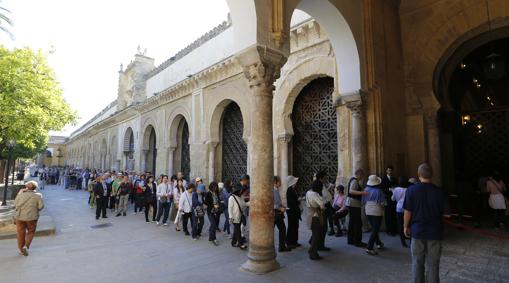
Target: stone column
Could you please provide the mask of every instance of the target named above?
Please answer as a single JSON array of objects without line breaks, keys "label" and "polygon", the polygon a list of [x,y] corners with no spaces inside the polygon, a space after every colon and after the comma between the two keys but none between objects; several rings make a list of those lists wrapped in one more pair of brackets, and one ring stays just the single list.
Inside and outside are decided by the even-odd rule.
[{"label": "stone column", "polygon": [[249,227],[249,244],[248,261],[241,266],[244,270],[259,274],[270,272],[279,268],[279,264],[275,259],[276,255],[274,245],[274,228],[273,189],[272,177],[274,173],[272,108],[273,98],[273,84],[285,59],[283,55],[269,48],[255,46],[237,57],[244,69],[244,74],[249,81],[251,92],[251,134],[250,138],[251,180]]},{"label": "stone column", "polygon": [[357,95],[353,95],[355,99],[348,101],[345,105],[351,110],[352,116],[351,122],[352,124],[352,133],[351,131],[352,139],[351,149],[352,153],[352,174],[358,169],[363,169],[366,173],[368,169],[367,166],[366,139],[366,121],[364,111],[363,102],[360,94],[355,94]]},{"label": "stone column", "polygon": [[215,181],[215,154],[216,146],[219,144],[216,142],[208,142],[209,148],[209,157],[208,164],[209,162],[208,171],[208,181],[209,183],[213,181]]},{"label": "stone column", "polygon": [[288,174],[289,161],[288,154],[288,145],[292,137],[291,135],[286,134],[284,135],[280,135],[278,138],[279,143],[280,147],[281,171],[280,173],[281,183],[281,190],[280,190],[282,201],[285,206],[287,205],[287,201],[286,194],[288,186],[287,180]]},{"label": "stone column", "polygon": [[174,172],[174,165],[173,167],[174,161],[174,155],[176,148],[177,147],[169,147],[168,150],[168,151],[167,170],[170,177],[174,174],[176,174],[176,172]]},{"label": "stone column", "polygon": [[147,159],[147,157],[149,150],[142,150],[141,155],[141,162],[140,171],[145,172],[147,167],[146,165]]},{"label": "stone column", "polygon": [[427,151],[427,161],[431,166],[433,170],[432,182],[438,185],[441,185],[441,177],[442,173],[441,168],[441,161],[440,142],[437,115],[438,110],[434,109],[426,109],[423,111],[424,119],[424,123],[426,131]]}]

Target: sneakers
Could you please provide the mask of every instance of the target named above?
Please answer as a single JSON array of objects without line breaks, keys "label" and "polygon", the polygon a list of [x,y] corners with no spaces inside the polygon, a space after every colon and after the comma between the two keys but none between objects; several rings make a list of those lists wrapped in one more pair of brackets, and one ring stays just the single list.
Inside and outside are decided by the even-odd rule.
[{"label": "sneakers", "polygon": [[210,241],[213,245],[218,246],[219,244],[220,243],[216,240],[211,240],[213,241]]},{"label": "sneakers", "polygon": [[163,223],[163,226],[168,226],[168,223]]},{"label": "sneakers", "polygon": [[117,213],[115,217],[117,217],[121,216],[121,213],[118,213],[118,215]]},{"label": "sneakers", "polygon": [[382,243],[378,244],[376,246],[377,249],[383,249],[384,248],[384,244]]},{"label": "sneakers", "polygon": [[367,249],[366,252],[367,254],[372,255],[378,255],[378,253],[374,250]]},{"label": "sneakers", "polygon": [[156,225],[160,225],[160,222],[158,221],[157,220]]},{"label": "sneakers", "polygon": [[27,247],[23,247],[21,251],[21,252],[24,256],[28,256],[29,255],[28,248]]},{"label": "sneakers", "polygon": [[133,215],[137,215],[137,212],[134,212]]},{"label": "sneakers", "polygon": [[247,245],[243,244],[239,247],[242,251],[243,250],[247,249]]}]

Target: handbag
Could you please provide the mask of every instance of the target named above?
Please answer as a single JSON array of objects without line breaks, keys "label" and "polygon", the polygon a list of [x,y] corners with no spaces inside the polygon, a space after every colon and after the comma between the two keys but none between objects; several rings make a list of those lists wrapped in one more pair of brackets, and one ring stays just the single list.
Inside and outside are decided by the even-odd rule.
[{"label": "handbag", "polygon": [[195,216],[198,217],[204,217],[204,211],[202,206],[197,206],[194,210]]}]

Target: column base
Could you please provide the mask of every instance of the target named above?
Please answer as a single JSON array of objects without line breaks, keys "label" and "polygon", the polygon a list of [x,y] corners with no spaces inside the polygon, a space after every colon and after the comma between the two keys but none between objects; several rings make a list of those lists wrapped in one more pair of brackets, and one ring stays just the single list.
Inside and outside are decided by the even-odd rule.
[{"label": "column base", "polygon": [[281,268],[280,264],[274,259],[266,261],[254,261],[250,259],[249,259],[241,266],[241,270],[249,272],[260,275],[272,272]]}]

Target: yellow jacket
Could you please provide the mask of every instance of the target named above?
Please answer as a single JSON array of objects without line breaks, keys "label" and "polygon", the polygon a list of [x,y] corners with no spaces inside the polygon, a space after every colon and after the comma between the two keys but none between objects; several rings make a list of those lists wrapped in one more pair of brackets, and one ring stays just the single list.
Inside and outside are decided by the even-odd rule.
[{"label": "yellow jacket", "polygon": [[26,190],[28,191],[18,193],[15,199],[16,215],[16,219],[22,221],[27,221],[38,220],[39,216],[39,211],[43,209],[44,207],[43,199],[41,194],[36,192],[32,190]]}]

